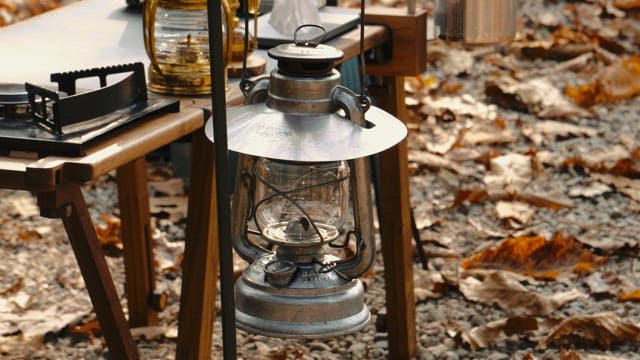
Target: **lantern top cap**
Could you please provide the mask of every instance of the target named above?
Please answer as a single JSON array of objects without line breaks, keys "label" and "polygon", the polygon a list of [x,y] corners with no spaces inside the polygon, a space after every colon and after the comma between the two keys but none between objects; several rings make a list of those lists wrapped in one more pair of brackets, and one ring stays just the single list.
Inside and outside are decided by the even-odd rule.
[{"label": "lantern top cap", "polygon": [[288,62],[291,61],[297,62],[320,63],[332,63],[342,58],[345,54],[340,50],[331,46],[321,44],[326,33],[326,29],[323,26],[314,24],[305,24],[300,26],[294,31],[294,43],[283,44],[269,50],[268,55],[276,60]]},{"label": "lantern top cap", "polygon": [[288,61],[315,63],[332,63],[343,58],[344,54],[341,50],[328,45],[320,44],[313,46],[308,46],[292,43],[287,44],[283,44],[273,48],[268,51],[269,56],[279,61]]}]

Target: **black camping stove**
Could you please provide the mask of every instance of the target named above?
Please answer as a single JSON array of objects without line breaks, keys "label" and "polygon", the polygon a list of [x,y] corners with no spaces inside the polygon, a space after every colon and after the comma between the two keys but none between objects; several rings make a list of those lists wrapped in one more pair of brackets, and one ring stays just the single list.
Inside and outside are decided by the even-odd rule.
[{"label": "black camping stove", "polygon": [[[179,111],[179,104],[178,100],[158,99],[148,99],[144,68],[141,63],[132,64],[53,74],[50,81],[58,83],[57,91],[28,83],[22,84],[0,84],[0,154],[6,155],[15,151],[33,153],[40,157],[48,155],[81,156],[92,143],[108,134],[129,124],[153,114]],[[76,93],[76,80],[96,77],[100,80],[100,89]],[[111,84],[107,84],[107,76],[119,76],[123,79]]]}]

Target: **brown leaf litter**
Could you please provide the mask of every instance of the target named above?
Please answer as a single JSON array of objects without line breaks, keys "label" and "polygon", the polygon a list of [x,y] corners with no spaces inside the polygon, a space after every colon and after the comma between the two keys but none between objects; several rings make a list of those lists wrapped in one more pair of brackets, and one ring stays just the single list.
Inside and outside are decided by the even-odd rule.
[{"label": "brown leaf litter", "polygon": [[567,86],[565,90],[567,95],[582,107],[589,107],[598,104],[615,102],[631,98],[640,94],[640,57],[635,55],[624,59],[606,67],[601,71],[597,75],[593,82],[587,83],[577,86]]},{"label": "brown leaf litter", "polygon": [[590,273],[607,261],[606,257],[595,255],[571,236],[565,236],[560,232],[556,232],[550,241],[542,236],[508,238],[495,248],[489,248],[462,261],[460,266],[464,269],[492,269],[507,270],[527,275],[539,279],[556,279],[560,274],[574,273],[579,274]]},{"label": "brown leaf litter", "polygon": [[104,224],[95,226],[96,234],[100,243],[104,247],[111,247],[122,248],[121,226],[122,227],[120,219],[114,216],[106,214],[101,214],[100,218]]},{"label": "brown leaf litter", "polygon": [[564,320],[552,330],[548,336],[538,345],[542,348],[546,348],[550,345],[561,346],[596,346],[602,349],[610,349],[612,345],[627,342],[638,343],[640,340],[640,326],[623,320],[616,314],[612,312],[604,312],[597,314],[573,317]]},{"label": "brown leaf litter", "polygon": [[588,117],[594,116],[590,112],[574,104],[566,98],[558,88],[546,77],[535,78],[524,81],[519,81],[508,76],[501,76],[501,77],[485,82],[485,95],[490,99],[492,103],[499,105],[500,107],[530,113],[540,117],[547,118]]},{"label": "brown leaf litter", "polygon": [[[614,345],[625,343],[637,344],[640,340],[640,327],[630,322],[625,321],[613,312],[602,312],[590,315],[576,316],[563,319],[550,318],[542,319],[526,316],[513,317],[497,320],[465,331],[460,334],[462,340],[474,350],[490,347],[511,336],[518,336],[538,343],[538,349],[545,349],[550,346],[578,348],[591,348],[596,347],[606,351]],[[574,357],[562,357],[567,358],[579,359],[578,354],[573,350]]]},{"label": "brown leaf litter", "polygon": [[532,290],[523,285],[528,279],[520,275],[506,271],[497,271],[475,272],[463,272],[459,285],[459,291],[469,300],[487,304],[493,304],[497,305],[506,312],[511,315],[541,316],[550,314],[568,302],[588,297],[588,295],[576,289],[549,294]]}]

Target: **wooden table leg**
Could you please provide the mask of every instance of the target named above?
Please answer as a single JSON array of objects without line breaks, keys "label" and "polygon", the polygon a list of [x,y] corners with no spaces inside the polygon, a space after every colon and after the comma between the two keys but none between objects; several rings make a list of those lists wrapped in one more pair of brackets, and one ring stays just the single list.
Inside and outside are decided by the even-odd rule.
[{"label": "wooden table leg", "polygon": [[206,139],[202,130],[194,134],[193,140],[188,211],[188,218],[183,268],[183,272],[180,307],[176,359],[209,359],[211,354],[213,322],[215,311],[215,301],[217,293],[216,285],[218,276],[218,251],[216,195],[214,152],[212,143]]},{"label": "wooden table leg", "polygon": [[138,359],[136,348],[130,332],[100,244],[79,186],[71,184],[65,184],[54,191],[38,193],[38,201],[42,216],[62,219],[65,228],[77,261],[112,358],[117,359]]},{"label": "wooden table leg", "polygon": [[[416,352],[415,308],[412,266],[413,262],[409,192],[407,146],[406,139],[404,141],[379,155],[380,171],[385,176],[380,176],[380,199],[379,218],[385,277],[389,355],[389,359],[410,359],[414,357]],[[384,87],[370,87],[370,91],[377,101],[376,105],[401,119],[406,119],[406,109],[404,101],[404,77],[384,77]]]},{"label": "wooden table leg", "polygon": [[151,306],[151,301],[155,288],[155,274],[153,262],[153,248],[149,209],[149,198],[147,186],[147,164],[145,158],[141,157],[117,169],[118,195],[120,214],[122,222],[122,231],[123,251],[125,270],[125,291],[127,295],[130,327],[137,327],[155,325],[158,321],[158,313]]}]

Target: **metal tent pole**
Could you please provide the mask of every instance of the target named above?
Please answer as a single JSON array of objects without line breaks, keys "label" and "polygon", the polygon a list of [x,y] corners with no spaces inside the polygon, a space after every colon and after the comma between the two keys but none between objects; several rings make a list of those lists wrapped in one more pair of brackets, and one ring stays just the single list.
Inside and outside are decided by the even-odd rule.
[{"label": "metal tent pole", "polygon": [[214,141],[216,180],[216,184],[219,248],[222,315],[223,347],[223,356],[225,360],[232,360],[236,358],[235,305],[234,296],[232,240],[231,242],[230,189],[230,180],[228,158],[227,129],[226,122],[225,73],[223,49],[222,13],[220,0],[207,0],[210,62],[212,81],[211,89]]}]

